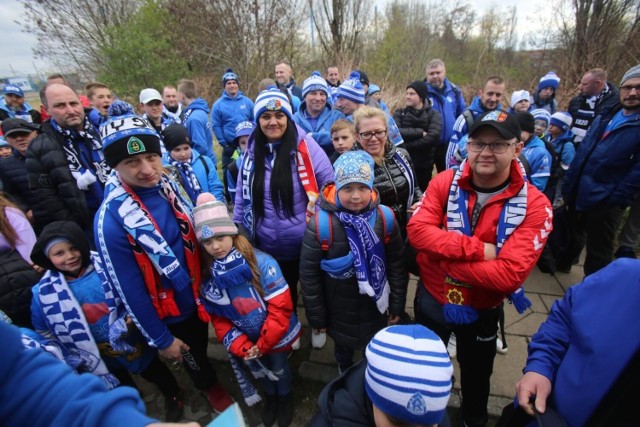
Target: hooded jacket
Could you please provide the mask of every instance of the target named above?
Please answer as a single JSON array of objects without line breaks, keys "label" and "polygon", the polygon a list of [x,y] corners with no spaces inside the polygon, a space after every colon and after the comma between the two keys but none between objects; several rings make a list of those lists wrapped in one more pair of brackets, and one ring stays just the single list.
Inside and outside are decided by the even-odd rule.
[{"label": "hooded jacket", "polygon": [[194,148],[201,154],[211,159],[215,165],[217,162],[216,155],[213,149],[213,135],[211,131],[211,125],[209,119],[209,111],[206,100],[197,97],[189,106],[184,109],[183,113],[183,117],[187,117],[186,122],[182,121],[188,130]]},{"label": "hooded jacket", "polygon": [[[402,136],[404,143],[403,148],[407,150],[410,155],[415,167],[419,169],[421,164],[432,159],[435,146],[439,143],[442,124],[441,114],[434,110],[427,99],[421,109],[410,107],[396,109],[393,116]],[[427,136],[423,136],[423,131],[427,132]]]},{"label": "hooded jacket", "polygon": [[32,107],[29,103],[25,101],[21,111],[17,112],[10,108],[4,98],[0,98],[0,122],[5,120],[9,118],[20,118],[26,120],[24,121],[40,124],[42,123],[42,119],[40,113]]},{"label": "hooded jacket", "polygon": [[237,124],[243,121],[253,121],[253,113],[254,103],[241,92],[234,97],[230,96],[224,89],[221,96],[213,104],[211,110],[211,123],[213,131],[218,142],[223,147],[233,142],[235,138],[235,128]]},{"label": "hooded jacket", "polygon": [[297,125],[309,133],[325,152],[329,156],[335,152],[331,138],[331,127],[336,120],[345,119],[345,116],[340,111],[332,109],[329,103],[326,104],[324,109],[316,119],[315,129],[309,121],[306,115],[307,106],[305,101],[303,101],[298,111],[294,114],[293,118]]},{"label": "hooded jacket", "polygon": [[453,128],[457,118],[461,115],[466,108],[466,103],[460,89],[455,85],[445,78],[442,92],[425,82],[428,92],[428,97],[434,110],[440,113],[442,121],[439,143],[448,145],[451,139]]}]

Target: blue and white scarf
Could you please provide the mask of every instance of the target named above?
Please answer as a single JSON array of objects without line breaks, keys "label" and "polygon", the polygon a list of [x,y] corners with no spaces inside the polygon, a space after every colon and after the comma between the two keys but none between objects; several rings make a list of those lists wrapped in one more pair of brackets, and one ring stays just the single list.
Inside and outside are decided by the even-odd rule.
[{"label": "blue and white scarf", "polygon": [[250,267],[245,258],[234,246],[224,259],[217,259],[212,263],[211,270],[213,280],[219,289],[224,289],[245,284],[253,279],[253,274]]},{"label": "blue and white scarf", "polygon": [[384,313],[388,310],[390,288],[386,273],[386,260],[383,241],[377,236],[369,222],[370,217],[376,213],[376,208],[356,215],[343,211],[335,212],[336,216],[344,226],[346,234],[353,258],[353,263],[360,294],[365,294],[373,298],[380,313]]},{"label": "blue and white scarf", "polygon": [[53,331],[56,337],[70,353],[81,359],[77,369],[83,372],[89,372],[100,377],[109,390],[120,384],[117,379],[110,373],[100,355],[99,350],[91,332],[82,308],[69,287],[63,274],[49,269],[41,280],[39,290],[38,298],[47,324],[48,330]]},{"label": "blue and white scarf", "polygon": [[[472,235],[471,222],[468,213],[469,195],[467,191],[459,186],[459,180],[462,175],[466,165],[467,159],[465,159],[455,174],[450,188],[447,206],[447,230],[456,233],[468,236]],[[527,210],[528,181],[524,180],[524,184],[517,194],[509,199],[503,206],[497,225],[496,236],[496,255],[498,255],[506,240],[525,219]],[[531,306],[531,302],[525,297],[521,287],[508,297],[520,314]],[[450,323],[459,323],[450,316],[456,317],[456,313],[450,312],[462,309],[475,311],[472,307],[449,304],[445,304],[444,315]],[[518,159],[518,164],[524,177],[527,176],[523,166]],[[471,318],[477,318],[477,313],[471,313]]]},{"label": "blue and white scarf", "polygon": [[396,149],[393,157],[402,173],[405,177],[407,181],[409,186],[409,190],[407,204],[406,206],[408,210],[412,206],[415,188],[415,177],[409,161],[405,156]]},{"label": "blue and white scarf", "polygon": [[[177,168],[186,177],[188,185],[193,192],[194,196],[193,200],[195,203],[196,197],[202,193],[202,188],[192,167],[190,161],[180,162],[170,157],[170,164]],[[192,154],[192,159],[194,158],[195,154]]]}]

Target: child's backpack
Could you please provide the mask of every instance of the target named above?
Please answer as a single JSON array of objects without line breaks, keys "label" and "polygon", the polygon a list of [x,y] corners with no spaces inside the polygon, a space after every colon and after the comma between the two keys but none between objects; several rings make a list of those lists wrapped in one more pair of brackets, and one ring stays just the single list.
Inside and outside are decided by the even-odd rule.
[{"label": "child's backpack", "polygon": [[[322,250],[326,252],[331,248],[333,242],[332,223],[332,217],[331,213],[322,209],[317,207],[315,212],[316,234],[316,239],[320,242]],[[394,228],[395,216],[392,209],[384,205],[378,205],[376,209],[376,215],[371,215],[369,222],[372,228],[375,224],[376,218],[380,213],[383,223],[384,236],[383,241],[385,245],[391,241],[391,236]]]}]

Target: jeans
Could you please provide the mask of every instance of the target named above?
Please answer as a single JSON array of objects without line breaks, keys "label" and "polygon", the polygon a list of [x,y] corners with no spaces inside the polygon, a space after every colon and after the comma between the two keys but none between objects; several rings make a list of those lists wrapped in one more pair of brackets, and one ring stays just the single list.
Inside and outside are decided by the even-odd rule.
[{"label": "jeans", "polygon": [[273,381],[265,377],[260,379],[264,392],[268,395],[274,395],[276,394],[281,396],[289,394],[291,392],[292,384],[292,376],[288,360],[288,352],[274,352],[263,355],[260,359],[264,366],[275,374],[280,379],[277,381]]}]

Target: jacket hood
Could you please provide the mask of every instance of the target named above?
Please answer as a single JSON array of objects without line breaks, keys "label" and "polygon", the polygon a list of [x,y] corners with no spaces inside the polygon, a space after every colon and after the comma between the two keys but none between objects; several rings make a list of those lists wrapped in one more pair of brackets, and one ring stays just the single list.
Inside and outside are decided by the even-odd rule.
[{"label": "jacket hood", "polygon": [[201,110],[209,114],[210,110],[209,109],[206,101],[202,98],[197,98],[185,109],[190,110],[188,109],[197,110]]},{"label": "jacket hood", "polygon": [[223,88],[221,95],[221,99],[222,98],[230,100],[239,100],[243,98],[244,97],[244,93],[242,91],[238,91],[237,95],[235,97],[231,97]]},{"label": "jacket hood", "polygon": [[[334,182],[329,182],[322,188],[320,192],[320,196],[318,202],[318,206],[324,210],[329,212],[333,212],[338,211],[343,209],[337,206],[336,202],[337,196],[337,190]],[[370,209],[376,208],[380,203],[380,199],[377,191],[374,187],[372,190],[372,199],[370,205]]]},{"label": "jacket hood", "polygon": [[37,240],[33,248],[31,255],[31,260],[36,264],[48,270],[57,270],[44,252],[47,245],[52,239],[63,238],[69,241],[80,250],[82,258],[82,268],[87,267],[91,261],[90,256],[90,249],[88,240],[82,229],[75,222],[67,221],[55,221],[44,227]]}]

